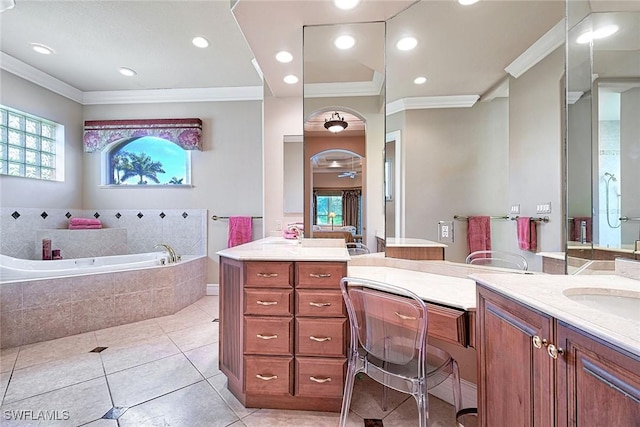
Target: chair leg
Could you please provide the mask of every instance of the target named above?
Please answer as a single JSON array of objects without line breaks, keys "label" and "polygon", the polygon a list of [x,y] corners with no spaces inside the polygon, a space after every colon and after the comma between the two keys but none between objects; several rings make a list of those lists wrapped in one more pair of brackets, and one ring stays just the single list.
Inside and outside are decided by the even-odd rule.
[{"label": "chair leg", "polygon": [[345,381],[343,397],[339,427],[346,427],[354,385],[355,381],[356,371],[356,360],[350,360],[348,364]]},{"label": "chair leg", "polygon": [[455,412],[458,413],[462,407],[461,383],[460,380],[459,368],[457,363],[454,359],[452,362],[452,379],[453,383],[452,384],[454,404]]},{"label": "chair leg", "polygon": [[429,423],[428,398],[428,390],[426,384],[422,384],[420,388],[419,394],[413,396],[417,400],[418,412],[418,423],[419,427],[428,427]]}]

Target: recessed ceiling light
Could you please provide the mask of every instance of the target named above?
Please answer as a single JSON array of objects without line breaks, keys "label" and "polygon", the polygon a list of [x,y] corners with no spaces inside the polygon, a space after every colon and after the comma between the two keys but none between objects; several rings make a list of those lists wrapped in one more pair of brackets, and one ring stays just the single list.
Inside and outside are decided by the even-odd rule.
[{"label": "recessed ceiling light", "polygon": [[360,2],[360,0],[333,0],[334,5],[338,8],[343,10],[347,10],[355,8]]},{"label": "recessed ceiling light", "polygon": [[610,36],[617,32],[620,28],[616,25],[608,25],[593,31],[589,31],[582,34],[575,41],[580,44],[585,44],[590,42],[593,40],[605,38]]},{"label": "recessed ceiling light", "polygon": [[282,63],[287,63],[291,62],[293,58],[292,54],[287,51],[281,51],[276,54],[276,60]]},{"label": "recessed ceiling light", "polygon": [[135,70],[125,67],[120,67],[119,72],[123,75],[129,77],[131,77],[137,75],[137,73]]},{"label": "recessed ceiling light", "polygon": [[417,41],[415,38],[411,37],[406,37],[401,39],[397,42],[396,46],[399,50],[406,51],[414,49],[417,45]]},{"label": "recessed ceiling light", "polygon": [[201,48],[205,48],[209,46],[209,43],[207,39],[203,37],[199,36],[192,39],[192,43],[197,47]]},{"label": "recessed ceiling light", "polygon": [[36,43],[31,43],[31,45],[32,49],[38,53],[42,54],[47,55],[54,53],[54,50],[51,48],[42,44]]},{"label": "recessed ceiling light", "polygon": [[294,84],[298,82],[298,78],[294,75],[288,75],[283,78],[284,82],[288,84]]},{"label": "recessed ceiling light", "polygon": [[480,0],[458,0],[458,3],[462,5],[471,5],[478,2]]},{"label": "recessed ceiling light", "polygon": [[417,77],[414,81],[415,84],[424,84],[427,80],[427,78],[422,76],[421,77]]},{"label": "recessed ceiling light", "polygon": [[334,41],[334,45],[339,49],[344,50],[352,48],[355,44],[355,40],[352,36],[348,35],[338,36]]}]

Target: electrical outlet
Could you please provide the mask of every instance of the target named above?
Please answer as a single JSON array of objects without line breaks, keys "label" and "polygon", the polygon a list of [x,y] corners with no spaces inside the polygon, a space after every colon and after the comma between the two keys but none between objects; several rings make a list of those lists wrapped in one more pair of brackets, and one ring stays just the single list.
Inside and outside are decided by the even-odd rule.
[{"label": "electrical outlet", "polygon": [[438,242],[453,242],[453,221],[438,221]]},{"label": "electrical outlet", "polygon": [[276,227],[276,231],[281,231],[282,229],[282,220],[276,220],[275,223]]}]

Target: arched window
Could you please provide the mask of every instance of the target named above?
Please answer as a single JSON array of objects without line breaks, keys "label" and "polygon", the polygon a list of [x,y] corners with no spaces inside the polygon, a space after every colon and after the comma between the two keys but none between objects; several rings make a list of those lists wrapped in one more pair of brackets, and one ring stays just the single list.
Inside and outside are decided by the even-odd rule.
[{"label": "arched window", "polygon": [[132,185],[191,185],[191,151],[187,150],[168,140],[152,136],[143,136],[115,142],[105,147],[102,151],[102,184],[127,186]]}]

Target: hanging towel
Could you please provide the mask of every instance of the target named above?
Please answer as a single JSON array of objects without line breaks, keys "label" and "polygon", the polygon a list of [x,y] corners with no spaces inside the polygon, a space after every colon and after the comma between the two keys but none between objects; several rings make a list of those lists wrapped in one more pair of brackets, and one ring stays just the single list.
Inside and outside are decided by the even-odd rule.
[{"label": "hanging towel", "polygon": [[[471,253],[478,251],[487,251],[491,250],[491,220],[489,216],[468,216],[468,226],[467,233],[469,253]],[[478,257],[483,257],[483,255],[478,255]]]},{"label": "hanging towel", "polygon": [[228,247],[232,247],[246,243],[251,241],[252,237],[252,217],[247,217],[238,216],[234,217],[230,217],[229,220],[228,242]]},{"label": "hanging towel", "polygon": [[517,231],[518,247],[522,250],[536,251],[537,247],[536,224],[530,217],[517,217]]},{"label": "hanging towel", "polygon": [[583,220],[586,224],[586,242],[592,242],[592,217],[574,217],[572,224],[570,236],[570,240],[576,242],[580,242],[581,232],[581,224]]}]

